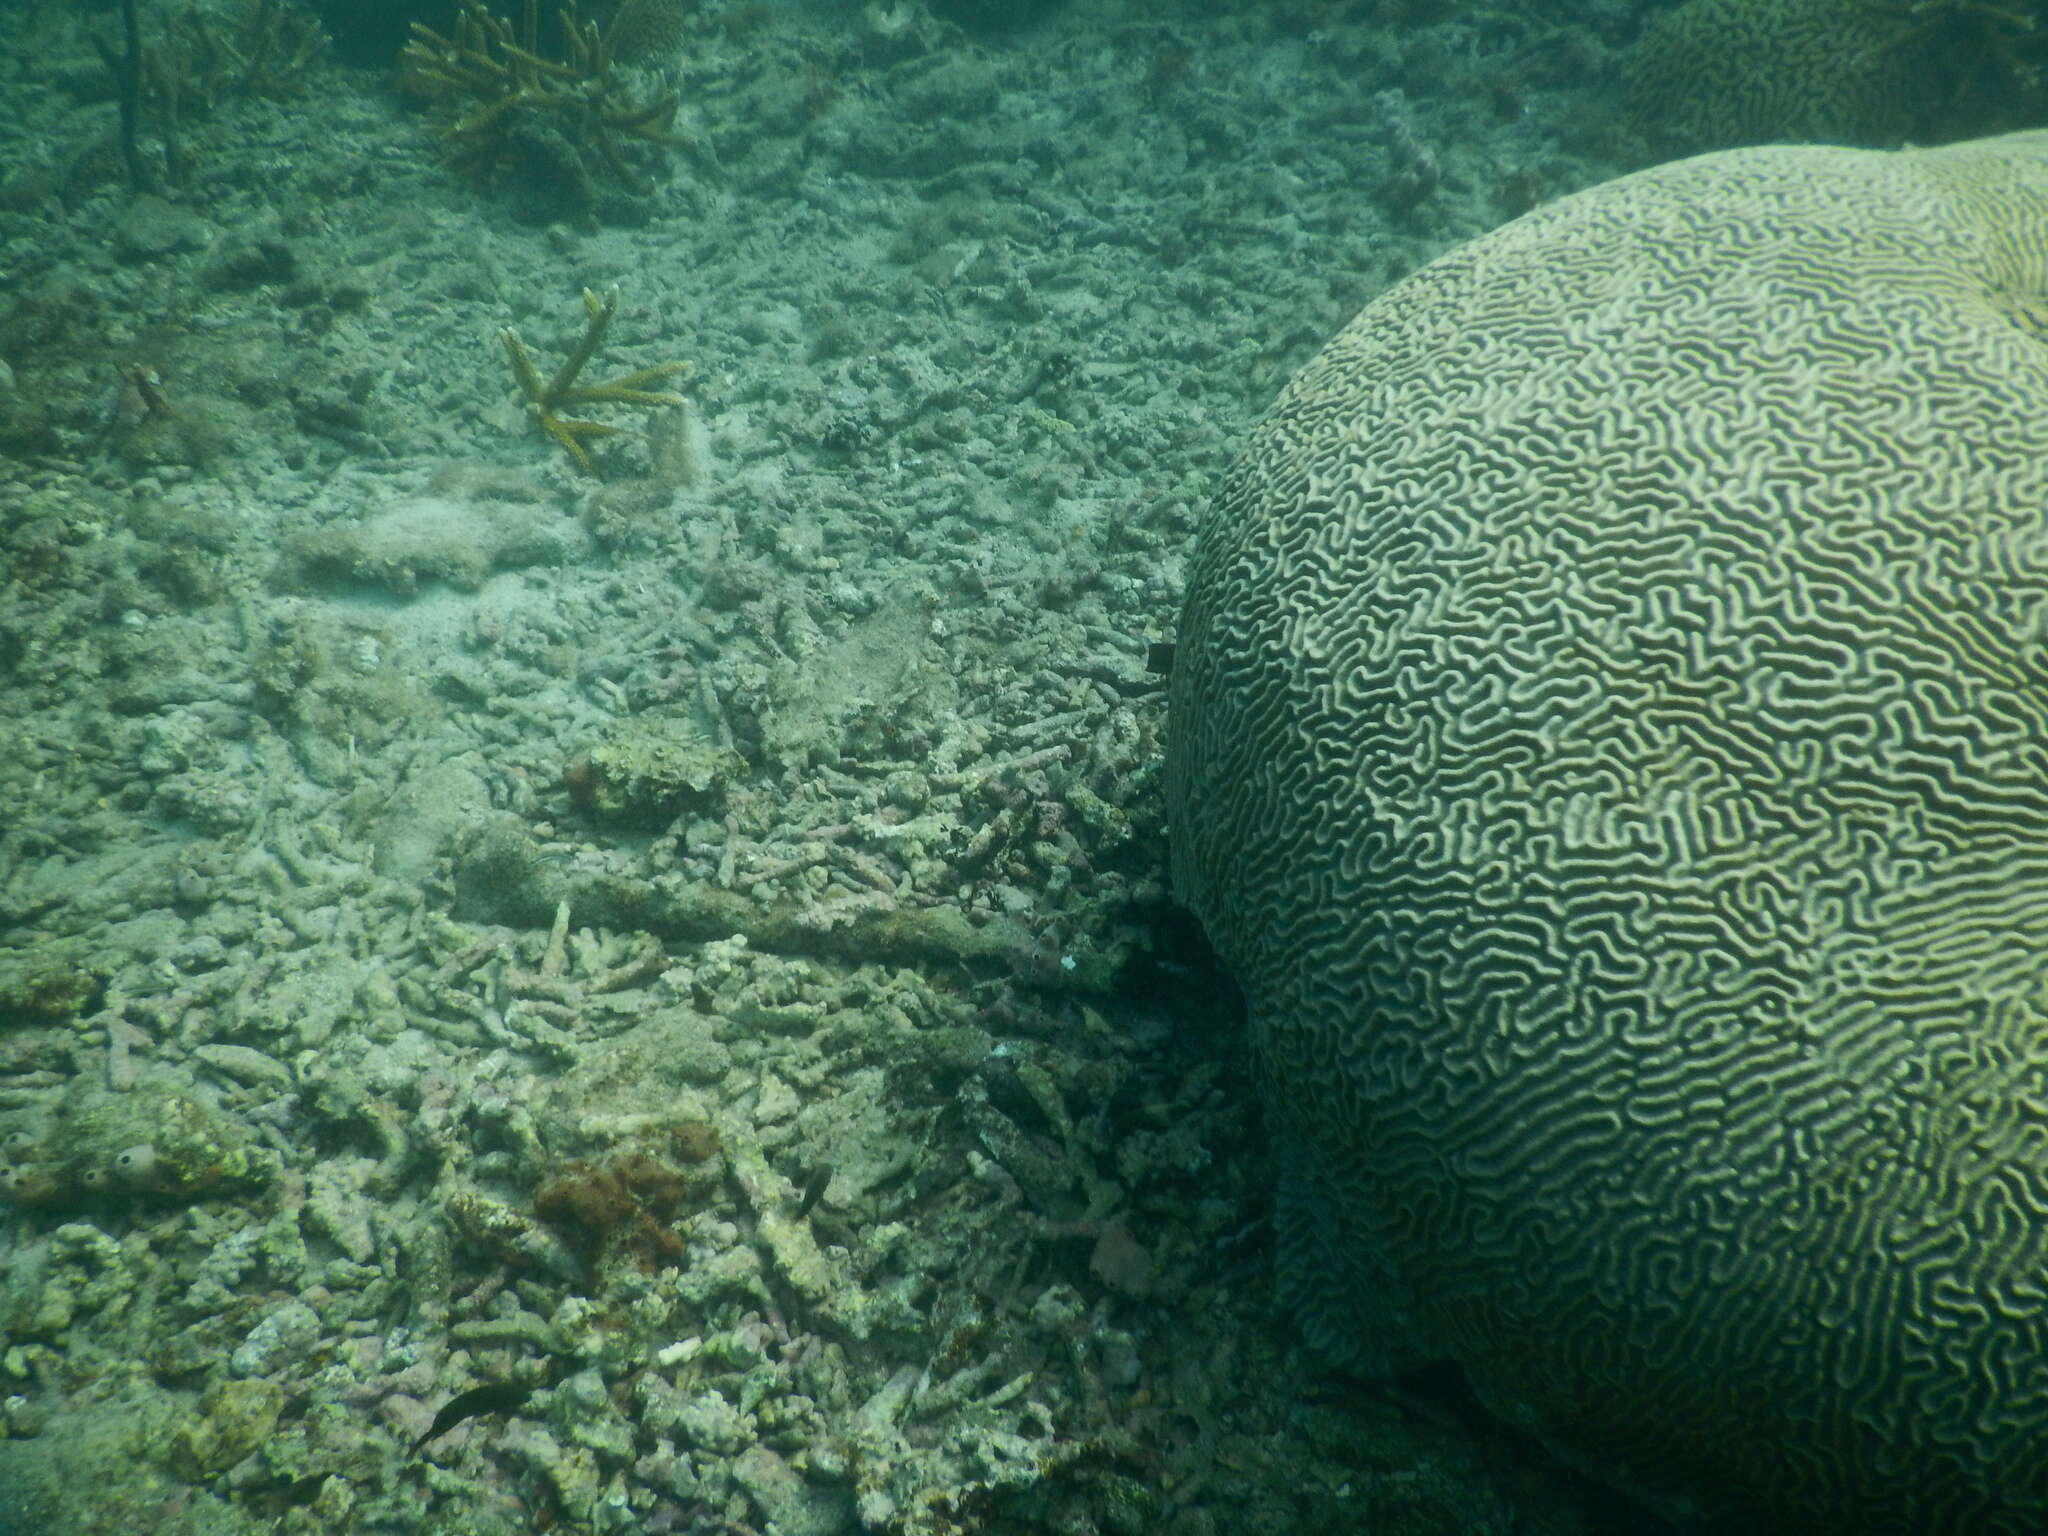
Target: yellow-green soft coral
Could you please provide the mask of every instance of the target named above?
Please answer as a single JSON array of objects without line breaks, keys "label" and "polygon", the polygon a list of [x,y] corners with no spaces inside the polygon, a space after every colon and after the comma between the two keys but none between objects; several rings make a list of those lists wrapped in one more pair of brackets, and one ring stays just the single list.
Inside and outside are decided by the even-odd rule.
[{"label": "yellow-green soft coral", "polygon": [[499,17],[474,0],[461,0],[452,37],[415,22],[412,40],[401,53],[401,81],[409,92],[431,105],[452,166],[479,179],[508,163],[532,169],[520,137],[525,127],[559,136],[586,174],[600,165],[635,197],[651,194],[654,185],[630,164],[626,149],[634,142],[672,147],[679,96],[659,84],[636,92],[617,70],[619,39],[635,36],[651,0],[626,0],[607,29],[579,18],[572,0],[560,12],[564,52],[560,59],[544,56],[538,0],[526,0],[520,25]]}]

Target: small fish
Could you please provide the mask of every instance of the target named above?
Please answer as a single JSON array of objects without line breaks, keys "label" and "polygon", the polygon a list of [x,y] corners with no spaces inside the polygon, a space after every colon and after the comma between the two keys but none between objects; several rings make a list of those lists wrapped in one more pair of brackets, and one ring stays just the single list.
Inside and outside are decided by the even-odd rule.
[{"label": "small fish", "polygon": [[807,1216],[824,1193],[831,1179],[833,1168],[831,1164],[821,1164],[808,1178],[801,1194],[795,1213],[798,1218]]},{"label": "small fish", "polygon": [[493,1383],[471,1389],[458,1394],[441,1407],[427,1430],[413,1444],[407,1455],[416,1456],[426,1444],[438,1438],[466,1419],[484,1414],[512,1412],[522,1406],[532,1394],[533,1388],[512,1383]]}]

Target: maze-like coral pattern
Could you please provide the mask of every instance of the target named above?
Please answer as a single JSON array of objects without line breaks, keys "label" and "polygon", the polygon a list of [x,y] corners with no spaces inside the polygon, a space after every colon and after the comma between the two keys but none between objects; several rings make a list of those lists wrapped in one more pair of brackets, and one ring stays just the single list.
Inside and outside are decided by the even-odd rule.
[{"label": "maze-like coral pattern", "polygon": [[1668,165],[1550,205],[1431,265],[1372,304],[1284,391],[1225,482],[1199,539],[1176,663],[1169,767],[1176,883],[1245,987],[1277,1119],[1317,1178],[1283,1202],[1288,1226],[1336,1225],[1389,1295],[1332,1297],[1322,1313],[1402,1316],[1462,1363],[1492,1404],[1645,1494],[1722,1506],[1789,1531],[2016,1536],[2048,1529],[2048,339],[2048,133],[1907,153],[1785,147],[1736,151]]},{"label": "maze-like coral pattern", "polygon": [[1887,0],[1689,0],[1652,21],[1625,60],[1624,74],[1632,108],[1644,128],[1694,149],[1783,139],[1896,144],[1912,123],[1916,93],[1912,67],[1926,50],[1909,45],[1915,19],[1904,0],[1895,6]]}]

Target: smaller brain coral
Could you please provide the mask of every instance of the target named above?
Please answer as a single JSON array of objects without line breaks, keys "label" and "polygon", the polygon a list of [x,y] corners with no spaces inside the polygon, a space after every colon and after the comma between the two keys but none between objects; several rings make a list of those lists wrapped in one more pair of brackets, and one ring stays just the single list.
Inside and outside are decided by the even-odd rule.
[{"label": "smaller brain coral", "polygon": [[627,65],[658,65],[672,61],[682,46],[689,17],[698,9],[697,0],[620,0],[606,35],[615,62]]},{"label": "smaller brain coral", "polygon": [[1634,114],[1648,132],[1688,151],[1785,139],[1888,146],[1906,140],[1933,143],[2036,125],[2048,106],[2048,6],[2037,0],[2002,5],[1976,0],[1688,0],[1650,26],[1630,56],[1626,71]]},{"label": "smaller brain coral", "polygon": [[1785,140],[1882,145],[1898,142],[1911,123],[1910,55],[1899,45],[1905,30],[1901,16],[1866,0],[1688,0],[1653,23],[1632,51],[1624,70],[1631,107],[1647,131],[1695,150]]}]

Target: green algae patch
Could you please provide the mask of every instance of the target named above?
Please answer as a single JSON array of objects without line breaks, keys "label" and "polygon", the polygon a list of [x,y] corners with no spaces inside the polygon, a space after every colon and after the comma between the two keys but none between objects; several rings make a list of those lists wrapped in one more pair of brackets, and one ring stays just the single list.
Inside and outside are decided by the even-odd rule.
[{"label": "green algae patch", "polygon": [[227,1470],[258,1449],[276,1429],[285,1401],[283,1389],[275,1383],[264,1379],[222,1381],[203,1396],[192,1416],[173,1425],[168,1436],[171,1460],[179,1470],[195,1478],[211,1477]]},{"label": "green algae patch", "polygon": [[738,753],[692,738],[685,729],[669,723],[634,719],[565,770],[565,779],[578,805],[607,820],[659,828],[681,815],[708,813],[723,806],[728,786],[744,775],[747,766]]},{"label": "green algae patch", "polygon": [[0,1028],[21,1027],[67,1023],[96,1009],[107,985],[105,974],[85,957],[82,947],[49,947],[0,954]]},{"label": "green algae patch", "polygon": [[197,1096],[169,1084],[146,1081],[123,1093],[92,1086],[78,1091],[42,1134],[24,1146],[9,1173],[8,1193],[19,1204],[63,1209],[85,1207],[110,1197],[147,1196],[173,1203],[254,1190],[268,1182],[277,1160]]}]

